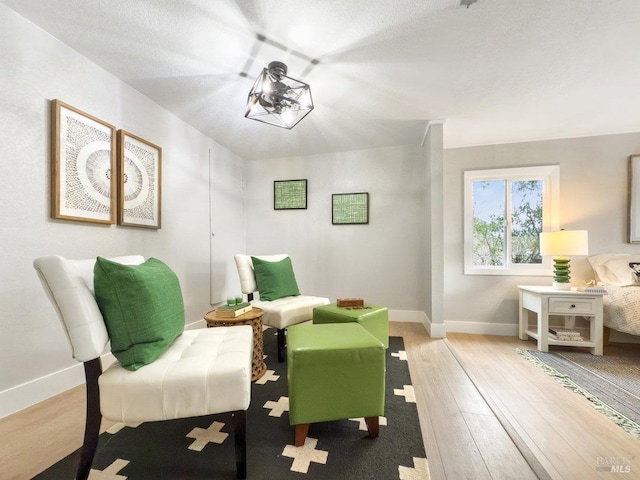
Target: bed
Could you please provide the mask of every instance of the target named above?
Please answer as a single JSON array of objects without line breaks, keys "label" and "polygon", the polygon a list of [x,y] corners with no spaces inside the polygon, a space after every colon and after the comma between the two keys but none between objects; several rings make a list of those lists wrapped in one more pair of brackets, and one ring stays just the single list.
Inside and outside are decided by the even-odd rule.
[{"label": "bed", "polygon": [[617,331],[633,335],[640,336],[640,254],[635,255],[625,254],[600,254],[589,257],[588,260],[595,274],[598,285],[604,286],[608,293],[603,298],[603,320],[604,326]]}]

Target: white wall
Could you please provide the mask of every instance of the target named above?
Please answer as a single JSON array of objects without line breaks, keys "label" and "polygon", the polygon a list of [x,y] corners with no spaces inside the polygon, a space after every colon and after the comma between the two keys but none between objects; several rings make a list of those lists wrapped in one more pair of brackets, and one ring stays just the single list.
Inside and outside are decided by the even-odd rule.
[{"label": "white wall", "polygon": [[243,162],[239,162],[237,157],[224,149],[217,148],[211,150],[210,193],[210,215],[211,219],[210,232],[211,259],[210,272],[211,304],[215,304],[226,300],[226,295],[241,293],[239,278],[233,258],[233,254],[245,252],[245,222],[244,213]]},{"label": "white wall", "polygon": [[[627,243],[627,168],[629,155],[640,153],[640,133],[453,149],[445,150],[444,173],[445,192],[444,205],[446,216],[444,235],[445,249],[444,314],[447,331],[464,331],[515,335],[517,331],[517,284],[544,285],[552,283],[550,277],[483,276],[463,275],[463,174],[465,170],[505,167],[558,164],[560,168],[560,227],[567,229],[585,229],[589,231],[589,254],[640,252],[640,245]],[[572,260],[572,283],[591,279],[592,275],[585,257]]]},{"label": "white wall", "polygon": [[[233,197],[224,189],[241,191],[243,161],[11,10],[0,4],[0,180],[2,184],[0,191],[0,264],[2,268],[0,297],[0,417],[82,381],[82,368],[70,368],[76,365],[61,327],[32,267],[33,258],[53,254],[79,258],[137,253],[160,258],[175,270],[180,280],[185,301],[187,322],[198,321],[210,308],[210,249],[216,259],[228,259],[219,265],[220,276],[214,275],[218,291],[235,290],[232,257],[245,233],[241,195]],[[50,219],[50,101],[56,98],[163,147],[162,230],[153,230],[56,220]],[[210,168],[215,180],[210,201],[209,184]],[[219,230],[215,243],[210,241],[210,230]],[[212,227],[209,214],[210,203],[214,210]],[[224,222],[224,228],[217,228],[215,221]]]},{"label": "white wall", "polygon": [[[428,137],[425,147],[399,147],[246,163],[0,3],[0,177],[2,184],[0,191],[0,263],[3,273],[0,287],[0,417],[82,381],[82,375],[73,359],[61,328],[31,266],[34,256],[59,254],[77,258],[135,253],[161,258],[175,270],[181,280],[187,311],[187,322],[197,322],[213,303],[240,289],[232,258],[234,253],[290,253],[302,292],[335,298],[356,296],[401,311],[443,318],[447,330],[516,334],[518,284],[549,284],[548,277],[464,276],[462,253],[462,172],[467,169],[554,164],[561,165],[561,223],[564,228],[588,228],[591,252],[638,252],[640,246],[626,244],[627,157],[640,151],[640,133],[446,150],[441,160],[442,125],[437,125],[437,137]],[[49,217],[50,100],[57,98],[163,147],[163,228],[158,231],[55,220]],[[331,222],[331,193],[370,192],[370,225],[332,226]],[[273,180],[308,178],[308,210],[273,211]],[[574,278],[589,277],[586,261],[574,261]]]},{"label": "white wall", "polygon": [[[424,155],[419,146],[356,151],[324,155],[247,162],[246,184],[247,254],[290,253],[301,293],[324,296],[334,300],[341,297],[360,297],[371,303],[384,305],[391,309],[424,312],[425,292],[421,277],[423,273],[421,254],[425,217],[422,205],[424,183],[423,170]],[[370,223],[366,225],[332,225],[330,196],[334,193],[350,193],[370,192]],[[273,210],[273,180],[308,179],[308,208],[304,210]]]},{"label": "white wall", "polygon": [[444,265],[443,256],[444,252],[443,233],[444,220],[443,195],[444,186],[443,181],[443,124],[431,124],[428,129],[424,144],[425,164],[424,179],[425,185],[423,199],[423,209],[425,217],[424,250],[424,277],[426,297],[424,308],[428,332],[433,337],[445,337],[443,310],[443,285]]}]

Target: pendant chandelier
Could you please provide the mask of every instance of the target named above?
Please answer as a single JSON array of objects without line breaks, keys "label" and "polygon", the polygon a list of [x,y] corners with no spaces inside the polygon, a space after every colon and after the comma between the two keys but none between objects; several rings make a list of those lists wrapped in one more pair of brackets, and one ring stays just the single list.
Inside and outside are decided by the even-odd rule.
[{"label": "pendant chandelier", "polygon": [[249,94],[245,117],[283,128],[291,129],[314,109],[309,85],[287,76],[287,67],[283,62],[273,61],[261,73],[256,80]]}]

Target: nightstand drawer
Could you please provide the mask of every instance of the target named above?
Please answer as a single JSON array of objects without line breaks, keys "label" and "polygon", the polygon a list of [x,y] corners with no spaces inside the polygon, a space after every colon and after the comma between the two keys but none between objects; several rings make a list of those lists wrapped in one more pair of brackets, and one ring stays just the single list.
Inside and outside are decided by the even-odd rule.
[{"label": "nightstand drawer", "polygon": [[548,306],[550,314],[582,315],[595,315],[594,302],[594,298],[573,299],[569,298],[549,298],[549,304]]}]

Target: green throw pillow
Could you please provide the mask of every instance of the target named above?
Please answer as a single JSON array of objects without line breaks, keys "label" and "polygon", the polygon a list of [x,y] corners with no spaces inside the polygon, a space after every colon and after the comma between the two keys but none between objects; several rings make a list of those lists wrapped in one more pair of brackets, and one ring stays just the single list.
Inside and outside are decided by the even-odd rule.
[{"label": "green throw pillow", "polygon": [[112,352],[125,369],[135,370],[156,360],[183,331],[185,320],[184,305],[178,278],[168,266],[159,260],[151,258],[139,265],[124,265],[98,256],[94,269],[94,284],[96,300],[105,321],[111,342]]},{"label": "green throw pillow", "polygon": [[283,297],[300,295],[293,270],[291,261],[289,257],[277,262],[273,262],[262,260],[256,257],[251,257],[253,263],[256,281],[261,300],[270,301]]}]

